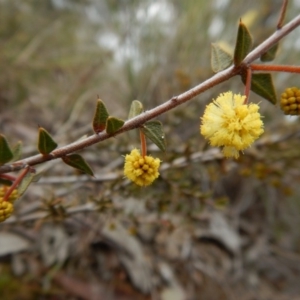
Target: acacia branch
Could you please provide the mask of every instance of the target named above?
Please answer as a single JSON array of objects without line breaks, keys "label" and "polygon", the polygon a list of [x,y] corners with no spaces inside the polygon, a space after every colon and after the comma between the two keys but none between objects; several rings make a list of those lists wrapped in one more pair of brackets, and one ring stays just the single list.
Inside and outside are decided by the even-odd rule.
[{"label": "acacia branch", "polygon": [[59,148],[55,150],[48,155],[44,156],[40,154],[14,162],[0,167],[0,174],[17,171],[28,166],[33,166],[48,161],[62,157],[74,152],[81,150],[99,142],[103,141],[112,137],[141,126],[146,122],[188,101],[207,90],[219,84],[240,73],[241,69],[247,66],[277,43],[284,37],[300,25],[300,14],[288,23],[280,29],[279,29],[257,47],[249,53],[241,64],[242,65],[236,67],[232,66],[218,73],[191,89],[177,96],[172,97],[171,99],[158,106],[139,115],[127,121],[123,126],[123,127],[113,134],[102,132],[98,134],[94,134],[84,139]]}]

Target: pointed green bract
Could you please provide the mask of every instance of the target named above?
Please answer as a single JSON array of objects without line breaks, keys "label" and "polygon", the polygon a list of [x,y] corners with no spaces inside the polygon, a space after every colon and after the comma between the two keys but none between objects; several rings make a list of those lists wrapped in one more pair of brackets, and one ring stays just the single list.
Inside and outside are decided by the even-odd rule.
[{"label": "pointed green bract", "polygon": [[260,60],[264,62],[274,61],[273,60],[275,59],[277,52],[279,44],[276,44],[272,47],[260,57]]},{"label": "pointed green bract", "polygon": [[[251,86],[251,90],[269,101],[273,104],[275,105],[277,101],[276,91],[275,90],[271,74],[267,73],[254,73],[256,74],[252,74]],[[245,74],[243,75],[242,76],[242,80],[245,85],[246,79],[246,74]]]},{"label": "pointed green bract", "polygon": [[10,161],[13,157],[13,153],[9,146],[9,145],[4,135],[0,134],[0,165],[2,165]]},{"label": "pointed green bract", "polygon": [[145,123],[141,128],[141,129],[145,135],[147,137],[155,144],[156,144],[159,149],[163,151],[167,150],[166,149],[166,145],[165,136],[163,129],[163,126],[161,122],[159,121],[157,121],[153,120],[155,121],[150,121]]},{"label": "pointed green bract", "polygon": [[82,157],[81,155],[77,154],[72,154],[62,157],[62,160],[68,165],[76,169],[80,170],[80,171],[89,175],[94,176],[91,168],[88,164]]},{"label": "pointed green bract", "polygon": [[213,43],[211,45],[211,65],[213,72],[215,72],[216,73],[225,69],[231,65],[233,60],[232,56],[221,47],[217,44]]},{"label": "pointed green bract", "polygon": [[12,149],[13,155],[13,161],[19,160],[21,158],[22,150],[22,143],[20,140],[15,146],[14,145]]},{"label": "pointed green bract", "polygon": [[118,130],[123,126],[125,122],[123,120],[113,117],[109,116],[106,123],[106,130],[108,134],[112,134],[116,132]]},{"label": "pointed green bract", "polygon": [[106,126],[106,121],[109,115],[106,107],[101,99],[98,99],[97,102],[96,109],[93,120],[93,129],[95,133],[98,133],[104,130]]},{"label": "pointed green bract", "polygon": [[131,105],[128,117],[128,119],[134,118],[136,116],[142,113],[143,109],[143,105],[140,101],[136,100],[134,100]]},{"label": "pointed green bract", "polygon": [[23,195],[33,181],[35,181],[36,174],[31,172],[28,172],[22,180],[20,184],[19,184],[17,189],[20,196]]},{"label": "pointed green bract", "polygon": [[246,26],[241,22],[240,21],[239,25],[234,54],[234,62],[235,66],[238,66],[243,60],[250,51],[252,46],[252,39],[250,34]]},{"label": "pointed green bract", "polygon": [[44,128],[40,127],[39,128],[39,132],[38,145],[38,149],[41,154],[46,155],[53,151],[57,146],[57,144],[52,138],[50,135]]}]

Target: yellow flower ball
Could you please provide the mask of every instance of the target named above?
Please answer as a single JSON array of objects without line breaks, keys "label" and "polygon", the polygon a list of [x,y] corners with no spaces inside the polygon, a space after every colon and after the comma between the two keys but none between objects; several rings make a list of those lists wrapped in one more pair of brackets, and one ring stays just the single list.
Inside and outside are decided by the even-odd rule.
[{"label": "yellow flower ball", "polygon": [[6,219],[10,217],[14,209],[12,203],[8,201],[3,201],[3,199],[4,198],[0,197],[0,222],[2,222],[6,220]]},{"label": "yellow flower ball", "polygon": [[283,111],[285,115],[300,115],[300,89],[299,89],[296,87],[289,87],[291,88],[286,88],[284,92],[281,94],[280,105],[280,106]]},{"label": "yellow flower ball", "polygon": [[145,156],[143,157],[138,149],[133,149],[130,154],[125,155],[124,175],[129,179],[135,183],[140,186],[147,186],[151,184],[159,175],[158,168],[159,170],[160,162],[159,158],[154,158],[150,156]]},{"label": "yellow flower ball", "polygon": [[239,94],[234,94],[230,91],[225,93],[220,94],[218,98],[208,105],[206,107],[200,128],[200,132],[205,138],[209,140],[212,146],[223,147],[222,151],[225,157],[239,157],[239,152],[247,148],[264,132],[263,125],[259,111],[259,106],[256,104],[244,104],[246,97]]}]

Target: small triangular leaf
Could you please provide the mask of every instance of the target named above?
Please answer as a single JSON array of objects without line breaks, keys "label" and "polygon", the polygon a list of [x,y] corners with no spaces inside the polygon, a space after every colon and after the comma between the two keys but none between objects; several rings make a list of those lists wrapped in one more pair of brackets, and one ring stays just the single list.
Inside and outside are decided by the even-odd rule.
[{"label": "small triangular leaf", "polygon": [[145,123],[141,128],[141,129],[146,136],[147,137],[155,144],[157,145],[160,150],[165,151],[166,147],[165,135],[163,130],[163,126],[161,122],[159,121],[157,121],[153,120],[155,121],[150,121]]},{"label": "small triangular leaf", "polygon": [[14,145],[12,149],[13,155],[13,161],[19,160],[21,158],[22,150],[22,142],[20,141],[15,145]]},{"label": "small triangular leaf", "polygon": [[252,39],[250,34],[246,26],[240,21],[239,25],[238,30],[235,48],[234,53],[234,63],[236,66],[240,65],[240,64],[249,52],[251,50],[252,44]]},{"label": "small triangular leaf", "polygon": [[94,176],[91,168],[88,164],[82,157],[81,155],[77,154],[72,154],[62,157],[62,160],[68,165],[81,171],[82,172],[92,176]]},{"label": "small triangular leaf", "polygon": [[131,105],[128,117],[128,119],[134,118],[136,116],[142,113],[143,109],[143,105],[140,101],[136,100],[134,100]]},{"label": "small triangular leaf", "polygon": [[225,69],[231,65],[233,60],[233,57],[221,47],[217,44],[213,43],[211,45],[211,65],[213,72],[215,72],[216,73]]},{"label": "small triangular leaf", "polygon": [[40,127],[39,128],[39,132],[38,145],[38,149],[41,154],[46,155],[53,151],[57,146],[57,143],[53,140],[51,136],[44,128]]},{"label": "small triangular leaf", "polygon": [[109,116],[106,122],[106,130],[108,134],[112,134],[114,133],[122,127],[125,122],[123,120],[113,117]]},{"label": "small triangular leaf", "polygon": [[36,174],[33,172],[28,172],[22,180],[17,189],[18,191],[19,196],[23,195],[28,188],[30,184],[34,181]]},{"label": "small triangular leaf", "polygon": [[[252,74],[251,86],[251,90],[269,101],[273,104],[275,105],[277,101],[276,91],[275,90],[271,74],[267,73],[254,73],[256,74]],[[242,74],[242,80],[245,85],[246,79],[246,74]]]},{"label": "small triangular leaf", "polygon": [[106,126],[106,121],[109,115],[107,109],[105,105],[101,99],[98,99],[97,102],[96,108],[93,120],[93,129],[95,133],[98,133],[104,130]]},{"label": "small triangular leaf", "polygon": [[13,153],[9,146],[9,145],[4,135],[0,134],[0,165],[2,165],[10,161],[13,157]]},{"label": "small triangular leaf", "polygon": [[260,57],[260,60],[264,62],[274,61],[273,60],[275,59],[277,52],[279,44],[276,44],[272,47]]}]

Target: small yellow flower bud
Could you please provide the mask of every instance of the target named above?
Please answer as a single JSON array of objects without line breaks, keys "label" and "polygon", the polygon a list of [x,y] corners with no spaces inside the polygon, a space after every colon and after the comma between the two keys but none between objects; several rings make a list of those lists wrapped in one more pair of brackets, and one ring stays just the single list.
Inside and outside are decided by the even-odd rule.
[{"label": "small yellow flower bud", "polygon": [[10,217],[14,209],[13,208],[13,204],[11,202],[7,201],[3,201],[3,197],[0,197],[0,222],[2,222],[6,220],[6,219]]},{"label": "small yellow flower bud", "polygon": [[296,102],[296,98],[294,97],[289,97],[288,100],[289,105],[290,104],[294,104]]},{"label": "small yellow flower bud", "polygon": [[287,115],[300,115],[300,89],[299,89],[296,87],[286,88],[285,90],[281,95],[280,104],[281,110]]}]

